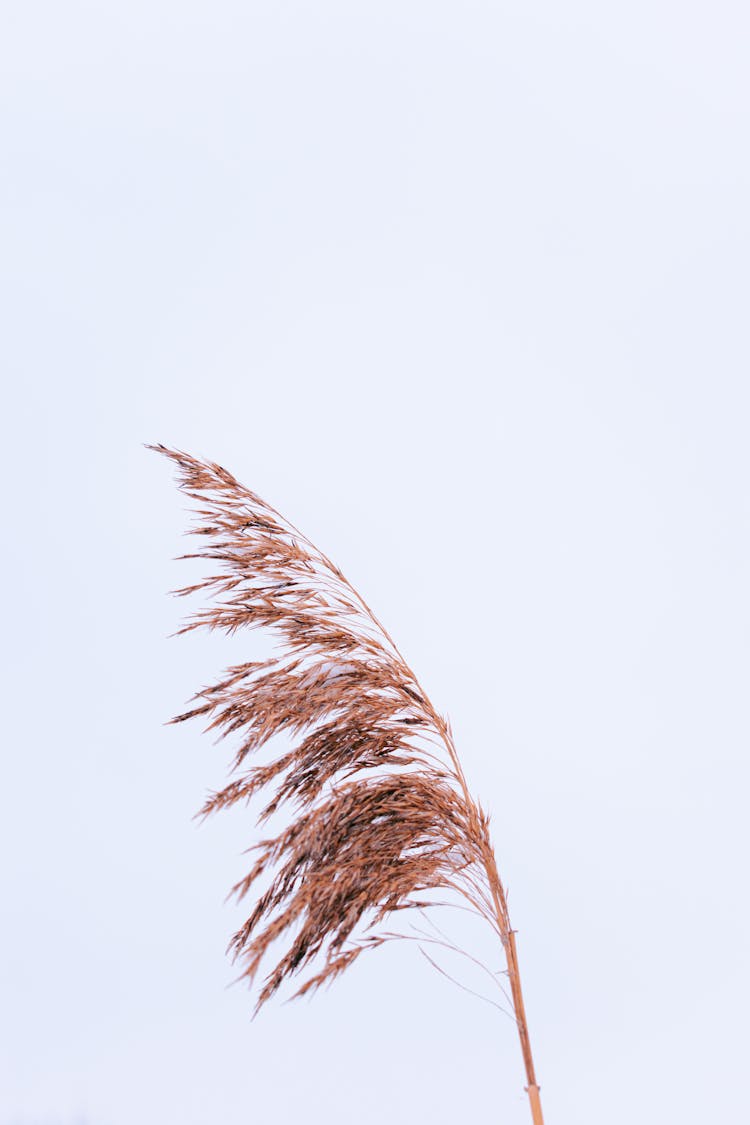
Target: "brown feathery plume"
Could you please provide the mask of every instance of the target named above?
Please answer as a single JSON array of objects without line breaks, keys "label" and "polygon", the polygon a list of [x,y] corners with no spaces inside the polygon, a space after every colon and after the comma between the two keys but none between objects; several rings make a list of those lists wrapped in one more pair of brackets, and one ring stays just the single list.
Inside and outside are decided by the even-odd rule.
[{"label": "brown feathery plume", "polygon": [[[286,802],[293,802],[294,820],[285,830],[255,846],[255,864],[232,891],[242,900],[263,876],[268,883],[229,946],[250,983],[276,939],[286,939],[286,950],[261,985],[256,1010],[289,978],[300,973],[305,979],[294,995],[303,995],[340,975],[363,951],[404,935],[385,930],[382,923],[395,911],[424,908],[423,892],[454,891],[494,929],[504,946],[514,1015],[519,1034],[534,1125],[544,1125],[521,990],[515,938],[490,839],[488,817],[470,795],[448,721],[437,712],[386,630],[339,569],[289,522],[220,466],[155,444],[178,468],[180,488],[195,504],[200,523],[192,532],[204,538],[203,549],[180,557],[207,559],[217,564],[220,572],[175,592],[184,595],[206,590],[212,596],[209,607],[194,613],[180,632],[201,628],[232,633],[243,627],[269,627],[281,638],[283,656],[231,667],[220,682],[197,693],[192,708],[171,722],[201,717],[222,736],[237,732],[239,742],[232,769],[235,779],[205,802],[203,815],[237,804],[264,790],[271,797],[259,816],[262,823]],[[251,754],[279,732],[290,737],[294,747],[267,765],[248,765]]]}]

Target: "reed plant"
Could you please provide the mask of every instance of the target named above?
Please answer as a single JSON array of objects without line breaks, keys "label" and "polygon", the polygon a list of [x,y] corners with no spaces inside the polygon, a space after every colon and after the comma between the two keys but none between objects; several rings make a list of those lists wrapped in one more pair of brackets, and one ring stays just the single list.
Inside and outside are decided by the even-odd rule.
[{"label": "reed plant", "polygon": [[[233,888],[234,896],[250,903],[247,919],[231,940],[230,949],[250,985],[263,973],[256,991],[256,1010],[292,979],[299,997],[335,979],[365,951],[408,936],[392,927],[405,911],[424,911],[436,894],[450,893],[491,927],[504,950],[512,1014],[518,1030],[533,1124],[544,1125],[522,994],[516,942],[490,836],[488,815],[470,793],[448,720],[437,711],[386,629],[338,567],[292,524],[220,466],[159,445],[150,446],[175,464],[181,489],[195,506],[197,550],[183,556],[211,563],[212,574],[174,592],[180,595],[204,594],[207,603],[188,618],[180,633],[204,628],[232,634],[246,627],[270,629],[280,643],[274,656],[229,667],[218,683],[200,690],[173,723],[199,718],[209,730],[237,740],[229,783],[209,797],[200,813],[205,816],[261,796],[260,824],[286,807],[288,815],[283,828],[256,844],[249,870]],[[289,748],[270,762],[254,762],[255,753],[277,734],[285,736]],[[449,940],[423,933],[419,944],[453,947]]]}]

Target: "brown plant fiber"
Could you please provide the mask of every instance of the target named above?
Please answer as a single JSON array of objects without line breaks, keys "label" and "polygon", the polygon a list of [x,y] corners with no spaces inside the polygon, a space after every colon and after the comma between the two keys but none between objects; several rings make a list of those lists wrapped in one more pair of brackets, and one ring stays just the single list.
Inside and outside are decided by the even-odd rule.
[{"label": "brown plant fiber", "polygon": [[[362,953],[398,936],[385,928],[393,912],[420,909],[435,891],[455,892],[495,930],[505,950],[515,1020],[518,1027],[535,1125],[543,1122],[520,987],[515,940],[489,834],[489,817],[469,794],[448,721],[437,712],[387,632],[337,567],[277,512],[218,465],[159,445],[149,447],[167,456],[177,468],[180,488],[194,504],[200,549],[180,557],[207,560],[214,570],[208,577],[175,593],[208,595],[208,605],[192,614],[180,632],[203,628],[233,633],[244,627],[272,629],[280,643],[278,654],[264,661],[231,666],[219,682],[196,693],[192,707],[171,722],[200,718],[211,731],[237,738],[231,781],[207,800],[201,812],[206,815],[263,794],[262,824],[285,804],[291,809],[289,826],[255,846],[252,866],[232,892],[252,902],[247,918],[229,945],[250,984],[271,952],[275,962],[258,989],[256,1011],[290,978],[298,978],[297,997],[334,979]],[[253,764],[253,754],[278,733],[286,736],[292,746],[269,764]]]}]

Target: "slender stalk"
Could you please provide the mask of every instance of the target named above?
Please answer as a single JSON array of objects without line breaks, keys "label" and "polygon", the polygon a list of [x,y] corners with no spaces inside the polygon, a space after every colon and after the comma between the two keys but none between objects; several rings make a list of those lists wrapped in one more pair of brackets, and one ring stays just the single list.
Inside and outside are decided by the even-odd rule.
[{"label": "slender stalk", "polygon": [[489,856],[487,864],[487,870],[498,922],[501,932],[505,952],[514,1011],[528,1085],[526,1089],[529,1097],[533,1125],[544,1125],[539,1088],[537,1084],[521,984],[515,933],[511,926],[505,893],[494,862],[494,856]]},{"label": "slender stalk", "polygon": [[[526,1088],[529,1098],[533,1125],[544,1125],[540,1096],[540,1089],[537,1085],[522,991],[515,934],[511,926],[506,895],[498,872],[494,851],[487,846],[484,856],[484,865],[492,898],[495,916],[505,951],[514,1012],[528,1084]],[[436,726],[440,729],[459,782],[468,804],[470,798],[464,774],[449,730],[433,709]]]},{"label": "slender stalk", "polygon": [[539,1089],[536,1080],[521,985],[515,936],[515,932],[510,928],[505,949],[510,983],[527,1080],[527,1092],[529,1096],[533,1125],[543,1125],[543,1119]]}]

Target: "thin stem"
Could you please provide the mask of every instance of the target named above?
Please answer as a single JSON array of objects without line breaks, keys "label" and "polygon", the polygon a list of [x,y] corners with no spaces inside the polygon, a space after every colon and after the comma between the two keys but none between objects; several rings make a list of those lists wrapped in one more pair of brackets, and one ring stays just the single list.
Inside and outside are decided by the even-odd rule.
[{"label": "thin stem", "polygon": [[498,875],[493,856],[487,862],[487,871],[495,905],[498,921],[503,932],[503,943],[505,949],[509,980],[527,1081],[526,1089],[529,1097],[533,1125],[544,1125],[539,1088],[537,1084],[522,991],[515,935],[515,931],[511,928],[506,896]]}]

